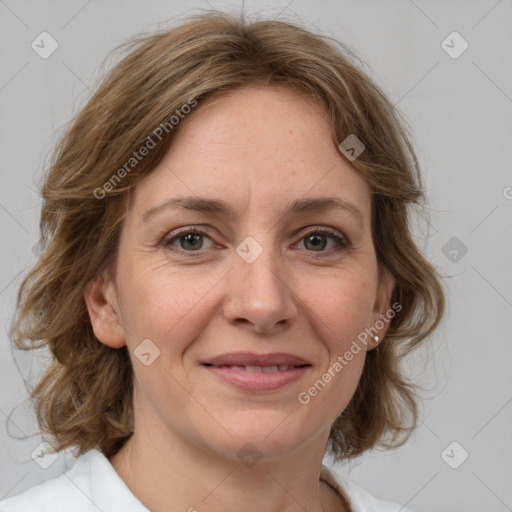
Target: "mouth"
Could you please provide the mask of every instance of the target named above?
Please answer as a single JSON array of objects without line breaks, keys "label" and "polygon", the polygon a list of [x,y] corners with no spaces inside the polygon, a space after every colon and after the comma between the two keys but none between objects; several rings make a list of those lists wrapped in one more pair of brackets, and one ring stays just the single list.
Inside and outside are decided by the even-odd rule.
[{"label": "mouth", "polygon": [[203,363],[204,366],[217,368],[224,369],[231,369],[239,371],[244,371],[250,373],[272,373],[283,372],[297,368],[301,368],[305,367],[310,366],[309,364],[299,365],[289,365],[285,364],[269,366],[245,365],[230,365],[226,364],[220,365],[215,365],[208,363]]},{"label": "mouth", "polygon": [[272,391],[280,389],[300,379],[313,367],[308,361],[300,356],[284,352],[260,354],[252,352],[233,352],[219,355],[202,361],[201,366],[223,383],[245,391],[258,392]]}]

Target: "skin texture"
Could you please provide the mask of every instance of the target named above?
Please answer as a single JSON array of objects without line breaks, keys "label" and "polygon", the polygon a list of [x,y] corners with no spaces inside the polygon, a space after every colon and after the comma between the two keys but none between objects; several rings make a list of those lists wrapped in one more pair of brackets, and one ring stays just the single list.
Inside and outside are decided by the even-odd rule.
[{"label": "skin texture", "polygon": [[[342,499],[318,478],[331,425],[348,404],[360,379],[366,351],[364,347],[306,406],[297,401],[298,394],[308,389],[350,346],[360,332],[369,327],[389,308],[394,281],[386,272],[380,280],[371,233],[371,195],[367,183],[338,151],[321,107],[285,87],[246,87],[200,105],[185,120],[162,162],[135,189],[128,202],[115,269],[98,275],[87,287],[85,297],[94,332],[101,342],[115,349],[127,344],[135,372],[134,387],[135,434],[110,461],[137,498],[150,510],[247,511],[348,511]],[[259,353],[286,352],[301,356],[312,365],[303,378],[276,391],[245,392],[219,380],[199,363],[206,358],[239,350]],[[142,222],[143,213],[171,197],[204,196],[229,202],[240,218],[176,208],[164,209]],[[361,211],[361,223],[353,213],[337,210],[285,216],[286,205],[299,198],[341,197]],[[161,354],[147,367],[133,353],[143,339],[150,339]],[[250,264],[235,250],[250,235],[264,251]],[[341,250],[328,234],[312,241],[309,230],[327,227],[349,240],[350,246]],[[252,468],[241,463],[236,454],[250,441],[262,457]],[[176,238],[165,245],[170,233],[181,227],[209,231],[200,239]],[[386,326],[378,333],[384,338]],[[377,345],[371,340],[368,351]]]}]

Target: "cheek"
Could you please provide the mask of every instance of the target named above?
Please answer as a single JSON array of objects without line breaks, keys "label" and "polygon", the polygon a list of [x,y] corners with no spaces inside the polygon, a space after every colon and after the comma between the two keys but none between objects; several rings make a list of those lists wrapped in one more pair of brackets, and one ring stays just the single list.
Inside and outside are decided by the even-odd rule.
[{"label": "cheek", "polygon": [[315,336],[322,341],[327,352],[320,371],[309,384],[309,388],[304,390],[303,400],[310,400],[318,415],[334,422],[349,403],[358,385],[364,364],[367,349],[367,345],[358,338],[368,326],[373,303],[372,286],[365,281],[354,279],[339,280],[318,294],[317,300],[311,307],[314,318],[311,322],[316,331]]},{"label": "cheek", "polygon": [[366,268],[352,271],[340,271],[324,282],[311,293],[312,287],[308,285],[301,293],[301,297],[309,297],[304,302],[311,313],[316,328],[320,330],[319,337],[327,341],[331,352],[343,353],[355,338],[366,328],[370,326],[375,295],[375,283],[372,279],[372,271]]},{"label": "cheek", "polygon": [[201,323],[202,318],[207,319],[208,294],[209,296],[223,274],[187,271],[172,269],[165,260],[151,265],[137,268],[136,266],[126,267],[120,279],[121,287],[120,294],[123,298],[121,310],[126,329],[127,343],[132,348],[146,338],[151,339],[163,353],[180,353],[198,336],[204,327]]}]

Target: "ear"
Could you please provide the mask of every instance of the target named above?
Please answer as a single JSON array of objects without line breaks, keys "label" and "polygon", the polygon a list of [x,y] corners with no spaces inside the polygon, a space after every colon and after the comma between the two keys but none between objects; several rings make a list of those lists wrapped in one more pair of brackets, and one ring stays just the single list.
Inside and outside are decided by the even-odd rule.
[{"label": "ear", "polygon": [[379,266],[379,280],[377,289],[376,298],[372,312],[372,316],[373,322],[371,327],[371,331],[376,333],[379,338],[378,342],[373,341],[368,347],[369,351],[381,343],[385,336],[390,324],[391,319],[396,315],[389,316],[389,312],[391,309],[391,297],[396,284],[396,280],[389,270],[384,267]]},{"label": "ear", "polygon": [[118,307],[116,289],[107,269],[105,269],[90,281],[86,286],[84,293],[84,297],[93,329],[95,335],[99,341],[112,348],[120,348],[126,344],[124,333],[121,323],[120,312]]}]

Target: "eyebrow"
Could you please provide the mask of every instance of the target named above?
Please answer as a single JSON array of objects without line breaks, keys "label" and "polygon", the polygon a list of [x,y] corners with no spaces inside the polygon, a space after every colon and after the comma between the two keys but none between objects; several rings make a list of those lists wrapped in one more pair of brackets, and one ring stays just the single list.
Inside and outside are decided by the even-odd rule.
[{"label": "eyebrow", "polygon": [[[223,216],[232,219],[237,220],[241,217],[232,206],[225,202],[217,199],[197,196],[182,197],[170,198],[146,211],[142,216],[142,222],[147,222],[160,212],[177,207],[198,212]],[[298,215],[310,213],[323,213],[329,210],[339,210],[347,212],[353,215],[362,226],[364,223],[363,216],[360,210],[356,206],[345,200],[339,197],[314,197],[312,198],[304,198],[293,201],[286,207],[284,215]]]}]

